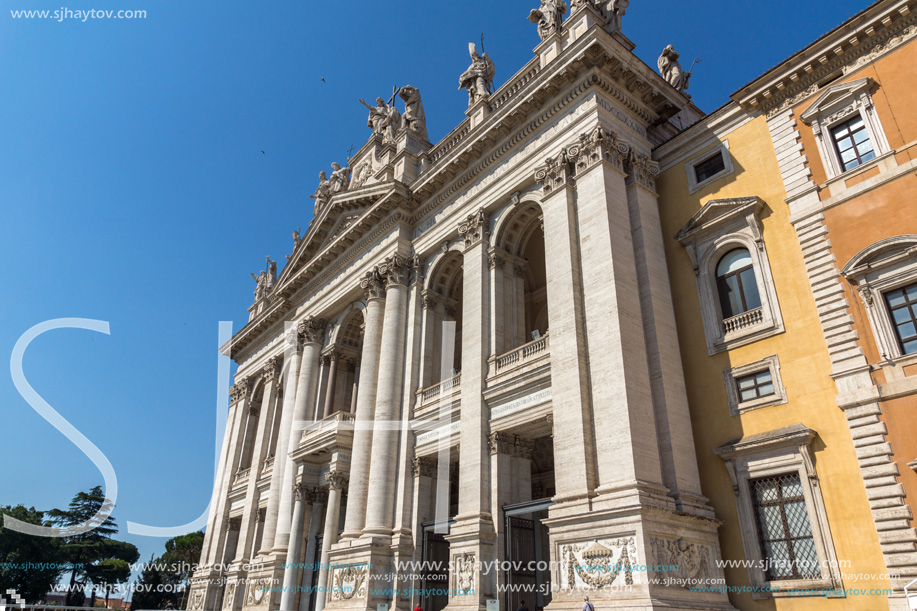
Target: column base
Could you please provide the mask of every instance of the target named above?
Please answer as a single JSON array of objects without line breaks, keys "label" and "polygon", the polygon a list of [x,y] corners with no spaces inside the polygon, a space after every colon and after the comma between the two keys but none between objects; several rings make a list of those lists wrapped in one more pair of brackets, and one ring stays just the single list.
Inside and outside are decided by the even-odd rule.
[{"label": "column base", "polygon": [[497,571],[491,566],[496,557],[496,535],[491,516],[487,514],[465,516],[457,516],[446,537],[450,545],[449,601],[444,611],[480,611],[486,608],[486,599],[497,598]]},{"label": "column base", "polygon": [[412,543],[408,540],[407,545],[410,549],[402,550],[403,543],[400,538],[394,541],[391,536],[365,535],[359,538],[342,540],[332,546],[329,562],[330,566],[326,592],[316,594],[326,596],[325,611],[377,611],[377,605],[381,603],[388,604],[391,609],[409,609],[410,598],[406,596],[396,599],[391,592],[400,586],[395,577],[397,570],[395,559],[407,552],[409,557]]},{"label": "column base", "polygon": [[246,611],[278,611],[280,603],[284,572],[282,566],[285,562],[285,557],[281,558],[269,555],[256,557],[249,564],[249,569],[243,580],[236,588],[244,588],[241,594],[235,594],[241,597],[234,608]]},{"label": "column base", "polygon": [[717,531],[721,521],[674,510],[674,501],[657,486],[638,483],[633,485],[602,489],[591,501],[591,510],[584,510],[583,502],[561,503],[549,508],[549,517],[542,522],[548,526],[552,563],[552,599],[546,608],[550,611],[581,611],[584,596],[588,596],[596,609],[704,609],[733,610],[726,593],[690,591],[689,587],[725,585],[725,577],[718,562],[721,558]]}]

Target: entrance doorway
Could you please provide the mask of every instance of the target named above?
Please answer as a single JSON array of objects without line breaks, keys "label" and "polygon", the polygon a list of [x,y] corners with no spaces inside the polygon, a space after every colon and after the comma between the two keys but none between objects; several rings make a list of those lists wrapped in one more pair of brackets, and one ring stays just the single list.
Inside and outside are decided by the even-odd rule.
[{"label": "entrance doorway", "polygon": [[508,568],[503,575],[507,585],[504,601],[506,611],[515,611],[523,600],[530,609],[540,611],[551,602],[550,546],[547,527],[541,522],[548,517],[548,508],[554,504],[550,499],[541,499],[503,507],[505,523],[504,532],[505,556]]},{"label": "entrance doorway", "polygon": [[[449,577],[450,545],[443,534],[435,532],[435,524],[424,524],[423,529],[422,574],[422,583],[421,588],[424,593],[421,597],[419,603],[424,611],[442,611],[450,601],[447,593],[449,586]],[[434,594],[428,594],[431,590]]]}]

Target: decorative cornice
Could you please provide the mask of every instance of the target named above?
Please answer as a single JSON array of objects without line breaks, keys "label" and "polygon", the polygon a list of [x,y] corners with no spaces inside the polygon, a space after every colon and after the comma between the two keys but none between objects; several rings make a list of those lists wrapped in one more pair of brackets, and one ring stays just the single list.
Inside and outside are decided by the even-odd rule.
[{"label": "decorative cornice", "polygon": [[732,98],[748,110],[755,109],[762,111],[770,118],[782,111],[795,106],[821,91],[819,83],[836,73],[847,76],[917,36],[917,13],[911,12],[906,2],[878,3],[845,23],[733,94]]}]

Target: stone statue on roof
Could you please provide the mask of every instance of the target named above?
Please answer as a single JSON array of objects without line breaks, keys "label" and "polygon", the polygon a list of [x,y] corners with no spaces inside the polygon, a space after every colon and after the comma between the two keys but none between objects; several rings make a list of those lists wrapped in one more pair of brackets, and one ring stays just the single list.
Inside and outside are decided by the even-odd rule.
[{"label": "stone statue on roof", "polygon": [[554,34],[560,34],[563,27],[563,16],[567,10],[567,5],[565,0],[542,0],[540,8],[531,10],[528,20],[538,25],[538,33],[542,41]]},{"label": "stone statue on roof", "polygon": [[483,55],[478,53],[475,43],[469,43],[468,47],[472,63],[466,71],[459,77],[460,89],[467,89],[469,97],[469,107],[473,105],[480,100],[486,98],[490,95],[492,83],[495,73],[495,65],[485,51]]},{"label": "stone statue on roof", "polygon": [[402,117],[399,111],[395,108],[394,104],[388,105],[382,97],[376,97],[376,106],[369,106],[362,97],[359,101],[370,111],[367,123],[367,126],[372,128],[374,134],[382,136],[384,142],[394,142],[395,136],[402,126]]},{"label": "stone statue on roof", "polygon": [[428,140],[428,135],[424,109],[419,90],[411,85],[406,85],[399,90],[398,94],[404,102],[405,106],[405,111],[402,116],[403,120],[409,131],[422,140]]},{"label": "stone statue on roof", "polygon": [[673,45],[668,45],[664,50],[658,60],[658,64],[659,72],[668,83],[678,90],[683,93],[688,89],[691,74],[684,71],[678,60],[680,56],[674,49]]}]

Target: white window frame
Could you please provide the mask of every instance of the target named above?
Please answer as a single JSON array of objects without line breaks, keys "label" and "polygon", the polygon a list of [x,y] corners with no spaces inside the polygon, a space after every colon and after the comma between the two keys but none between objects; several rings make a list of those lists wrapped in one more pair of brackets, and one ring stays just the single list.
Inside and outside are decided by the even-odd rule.
[{"label": "white window frame", "polygon": [[[685,246],[696,276],[702,318],[708,351],[710,355],[751,343],[783,332],[784,328],[771,269],[763,237],[759,214],[764,205],[760,198],[754,196],[734,199],[710,200],[674,237]],[[761,304],[760,321],[726,333],[716,277],[716,266],[722,256],[734,248],[744,248],[749,252],[754,269]]]},{"label": "white window frame", "polygon": [[[718,141],[714,147],[706,150],[685,162],[685,169],[689,183],[689,193],[692,194],[700,190],[715,181],[734,172],[734,164],[730,153],[728,140]],[[724,162],[724,169],[698,183],[695,166],[714,156],[718,152],[721,154]]]},{"label": "white window frame", "polygon": [[[750,561],[748,570],[751,586],[758,589],[751,594],[755,600],[799,595],[798,591],[812,591],[807,596],[844,597],[842,579],[818,479],[811,443],[818,434],[799,423],[773,431],[747,437],[714,450],[725,462],[737,500],[738,517],[746,558]],[[820,579],[790,580],[767,580],[764,568],[765,555],[761,547],[750,481],[761,478],[798,473],[802,488],[822,575]]]},{"label": "white window frame", "polygon": [[903,359],[917,358],[917,353],[903,355],[895,326],[885,298],[886,294],[904,286],[917,282],[917,233],[887,238],[879,241],[868,247],[853,257],[841,271],[842,275],[858,289],[860,299],[866,310],[876,344],[884,364],[892,365]]},{"label": "white window frame", "polygon": [[[860,169],[875,162],[886,154],[892,152],[873,103],[871,93],[878,87],[872,78],[864,78],[849,82],[830,86],[800,117],[804,123],[811,127],[815,135],[818,148],[827,176],[829,180]],[[844,170],[831,132],[833,128],[852,119],[857,114],[863,119],[870,140],[875,150],[875,158],[850,170]]]},{"label": "white window frame", "polygon": [[[724,381],[726,385],[729,407],[732,416],[737,416],[745,412],[766,407],[787,403],[786,390],[781,381],[779,360],[776,354],[756,362],[723,370]],[[737,380],[743,377],[760,373],[765,371],[769,371],[774,389],[774,394],[745,401],[740,401],[737,385]]]}]

